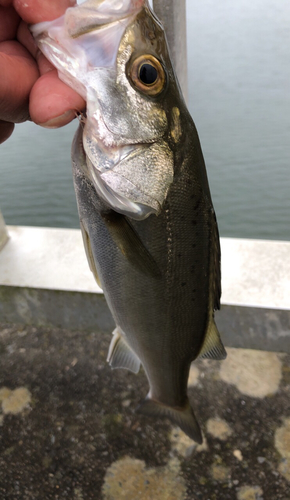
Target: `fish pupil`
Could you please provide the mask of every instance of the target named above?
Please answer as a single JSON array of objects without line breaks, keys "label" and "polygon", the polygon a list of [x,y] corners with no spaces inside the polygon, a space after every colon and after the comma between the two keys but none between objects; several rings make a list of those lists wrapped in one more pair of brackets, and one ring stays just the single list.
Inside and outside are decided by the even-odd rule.
[{"label": "fish pupil", "polygon": [[141,66],[139,73],[139,77],[143,84],[148,85],[153,85],[156,81],[158,77],[158,73],[156,68],[153,65],[146,63]]}]

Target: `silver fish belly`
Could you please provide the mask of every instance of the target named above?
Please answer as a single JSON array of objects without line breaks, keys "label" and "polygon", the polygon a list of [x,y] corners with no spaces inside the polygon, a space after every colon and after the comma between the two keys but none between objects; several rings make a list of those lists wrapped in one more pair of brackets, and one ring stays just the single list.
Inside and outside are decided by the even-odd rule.
[{"label": "silver fish belly", "polygon": [[[163,29],[145,1],[120,1],[123,7],[114,11],[116,0],[90,1],[70,10],[56,28],[65,38],[62,56],[56,55],[55,35],[50,26],[36,26],[34,33],[41,48],[58,68],[62,78],[71,85],[74,80],[88,103],[85,125],[81,124],[73,142],[72,155],[74,181],[83,238],[90,267],[103,290],[116,324],[107,359],[113,368],[126,368],[137,373],[142,363],[151,388],[147,397],[138,409],[141,413],[168,418],[194,440],[202,442],[201,432],[187,397],[187,383],[191,362],[199,356],[223,360],[226,354],[214,321],[214,311],[220,307],[220,251],[218,230],[208,184],[204,161],[196,129],[184,103],[170,60]],[[91,60],[90,49],[95,44],[107,51],[100,62]],[[108,40],[113,32],[114,57]],[[86,63],[77,60],[87,55]],[[90,34],[89,41],[82,41]]]}]

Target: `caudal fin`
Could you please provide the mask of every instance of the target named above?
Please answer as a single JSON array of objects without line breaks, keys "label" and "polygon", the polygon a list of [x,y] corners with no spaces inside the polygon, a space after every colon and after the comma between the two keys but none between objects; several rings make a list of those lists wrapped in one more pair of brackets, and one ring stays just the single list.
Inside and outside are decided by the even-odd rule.
[{"label": "caudal fin", "polygon": [[168,406],[158,401],[151,399],[148,396],[141,405],[137,408],[136,412],[146,415],[153,416],[160,418],[167,418],[173,423],[180,427],[183,432],[196,442],[200,444],[202,443],[202,436],[200,428],[189,402],[182,408]]}]

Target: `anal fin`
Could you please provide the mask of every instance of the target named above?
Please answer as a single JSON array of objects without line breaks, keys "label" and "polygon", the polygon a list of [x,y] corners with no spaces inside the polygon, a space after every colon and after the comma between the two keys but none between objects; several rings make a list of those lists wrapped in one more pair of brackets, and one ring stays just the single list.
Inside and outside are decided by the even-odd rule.
[{"label": "anal fin", "polygon": [[193,440],[200,444],[201,444],[203,440],[200,428],[192,409],[188,400],[183,408],[177,407],[172,407],[168,405],[162,403],[147,396],[143,403],[142,402],[135,412],[142,414],[152,416],[159,418],[167,418],[174,424],[180,427],[183,432]]},{"label": "anal fin", "polygon": [[218,331],[215,322],[213,318],[210,321],[208,329],[201,349],[199,353],[199,358],[205,358],[217,360],[222,360],[226,358],[227,354],[223,345]]},{"label": "anal fin", "polygon": [[138,357],[130,347],[120,332],[118,328],[116,328],[113,333],[113,338],[110,345],[107,360],[113,369],[118,368],[122,368],[127,369],[137,374],[140,368],[140,361]]}]

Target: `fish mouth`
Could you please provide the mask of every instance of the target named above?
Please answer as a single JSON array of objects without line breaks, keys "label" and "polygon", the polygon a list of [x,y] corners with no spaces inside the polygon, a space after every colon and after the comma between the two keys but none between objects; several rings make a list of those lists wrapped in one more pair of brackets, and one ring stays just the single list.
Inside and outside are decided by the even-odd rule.
[{"label": "fish mouth", "polygon": [[[84,84],[82,75],[93,68],[102,67],[111,67],[115,64],[120,42],[127,27],[138,13],[145,6],[149,7],[148,0],[87,0],[83,3],[67,9],[64,15],[52,21],[35,24],[30,26],[30,30],[38,45],[46,56],[59,71],[59,75],[64,82],[75,88],[75,79]],[[78,87],[77,91],[85,98],[85,92]],[[76,55],[78,60],[76,63]]]},{"label": "fish mouth", "polygon": [[110,24],[131,16],[137,13],[143,6],[148,5],[147,0],[99,0],[98,2],[95,0],[88,0],[77,7],[67,9],[65,16],[65,22],[69,36],[73,38],[79,37],[81,35],[100,28],[103,28]]}]

